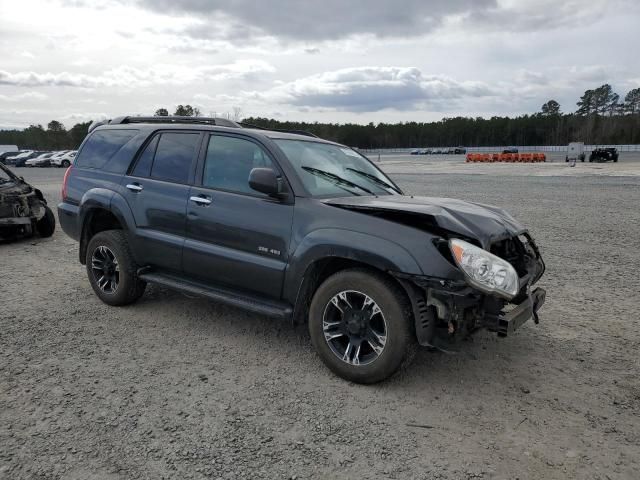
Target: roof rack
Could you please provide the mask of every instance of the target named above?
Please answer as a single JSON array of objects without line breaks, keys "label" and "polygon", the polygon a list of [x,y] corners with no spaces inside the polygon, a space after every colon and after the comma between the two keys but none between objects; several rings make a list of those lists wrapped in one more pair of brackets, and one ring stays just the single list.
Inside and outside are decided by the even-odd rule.
[{"label": "roof rack", "polygon": [[160,123],[191,124],[201,124],[212,125],[235,128],[242,128],[238,123],[228,119],[217,117],[203,117],[181,116],[123,116],[112,119],[107,119],[99,121],[93,121],[90,125],[88,131],[90,132],[99,126],[109,124],[122,124],[145,123]]},{"label": "roof rack", "polygon": [[151,116],[147,117],[129,116],[114,118],[110,123],[115,124],[146,123],[168,123],[191,124],[204,124],[213,125],[236,128],[241,128],[238,123],[228,119],[217,117],[205,117],[183,116]]},{"label": "roof rack", "polygon": [[242,127],[247,128],[262,130],[281,132],[307,136],[316,138],[320,138],[318,136],[310,132],[303,130],[294,130],[282,129],[268,128],[259,126],[252,124],[241,122],[237,123]]},{"label": "roof rack", "polygon": [[99,121],[93,121],[89,127],[88,132],[92,131],[99,126],[109,124],[113,125],[122,124],[147,123],[154,123],[195,124],[200,124],[220,126],[234,128],[249,128],[268,131],[274,131],[294,134],[317,138],[317,135],[307,131],[301,130],[271,129],[251,124],[233,121],[225,118],[217,117],[170,116],[122,116],[111,119],[107,119]]}]

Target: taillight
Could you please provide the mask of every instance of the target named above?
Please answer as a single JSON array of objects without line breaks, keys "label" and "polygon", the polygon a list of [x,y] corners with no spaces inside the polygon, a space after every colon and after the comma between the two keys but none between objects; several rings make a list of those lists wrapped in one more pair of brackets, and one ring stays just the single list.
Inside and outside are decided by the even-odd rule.
[{"label": "taillight", "polygon": [[64,175],[61,193],[62,201],[66,200],[68,190],[67,188],[67,184],[70,173],[73,167],[74,166],[69,166],[66,171]]}]

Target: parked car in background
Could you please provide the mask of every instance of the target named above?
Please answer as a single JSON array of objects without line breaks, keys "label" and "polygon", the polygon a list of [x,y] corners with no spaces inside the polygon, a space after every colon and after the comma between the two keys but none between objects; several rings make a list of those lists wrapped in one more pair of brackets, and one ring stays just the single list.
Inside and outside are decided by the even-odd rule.
[{"label": "parked car in background", "polygon": [[606,162],[610,161],[617,162],[619,157],[619,154],[616,148],[611,147],[609,148],[597,148],[592,151],[589,158],[589,162]]},{"label": "parked car in background", "polygon": [[50,159],[50,165],[58,167],[67,168],[74,163],[75,158],[77,151],[75,150],[70,150],[68,151],[62,152],[52,156]]},{"label": "parked car in background", "polygon": [[505,148],[502,153],[504,154],[511,153],[517,153],[519,152],[518,148],[514,147],[507,147],[509,148]]},{"label": "parked car in background", "polygon": [[431,149],[416,149],[411,151],[411,155],[426,155],[431,153]]},{"label": "parked car in background", "polygon": [[6,158],[5,164],[18,167],[22,167],[27,160],[35,157],[42,153],[37,151],[31,150],[23,150],[25,151],[20,151],[17,155]]},{"label": "parked car in background", "polygon": [[53,152],[45,152],[35,157],[25,161],[24,166],[29,167],[41,167],[50,165],[50,158],[53,154]]},{"label": "parked car in background", "polygon": [[459,146],[454,148],[454,154],[466,154],[466,147]]},{"label": "parked car in background", "polygon": [[10,157],[14,157],[19,152],[9,151],[5,151],[7,152],[0,153],[0,162],[6,163],[6,159]]},{"label": "parked car in background", "polygon": [[49,161],[50,165],[54,165],[55,160],[60,157],[66,154],[69,150],[60,150],[58,151],[53,151],[51,156],[49,159]]}]

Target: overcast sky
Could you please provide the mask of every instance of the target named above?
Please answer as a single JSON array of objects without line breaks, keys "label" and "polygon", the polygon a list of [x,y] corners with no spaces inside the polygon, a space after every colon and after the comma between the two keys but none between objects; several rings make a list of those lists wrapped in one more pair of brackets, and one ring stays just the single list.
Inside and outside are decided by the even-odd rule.
[{"label": "overcast sky", "polygon": [[446,116],[514,115],[535,112],[550,97],[559,101],[563,111],[574,111],[576,102],[584,90],[609,82],[623,98],[629,89],[639,87],[640,1],[636,0],[267,0],[0,0],[0,127],[20,127],[59,119],[69,127],[78,121],[127,114],[150,114],[162,106],[172,111],[178,103],[198,106],[204,114],[223,114],[239,107],[245,116],[264,116],[282,119],[363,123],[438,120]]}]

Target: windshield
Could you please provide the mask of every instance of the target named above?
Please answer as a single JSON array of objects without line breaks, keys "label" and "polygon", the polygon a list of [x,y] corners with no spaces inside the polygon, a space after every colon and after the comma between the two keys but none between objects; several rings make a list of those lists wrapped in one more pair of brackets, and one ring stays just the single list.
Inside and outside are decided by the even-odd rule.
[{"label": "windshield", "polygon": [[274,139],[275,143],[282,149],[310,194],[315,197],[323,197],[353,195],[382,195],[397,194],[401,192],[388,177],[372,165],[370,161],[352,149],[331,144],[300,140]]}]

